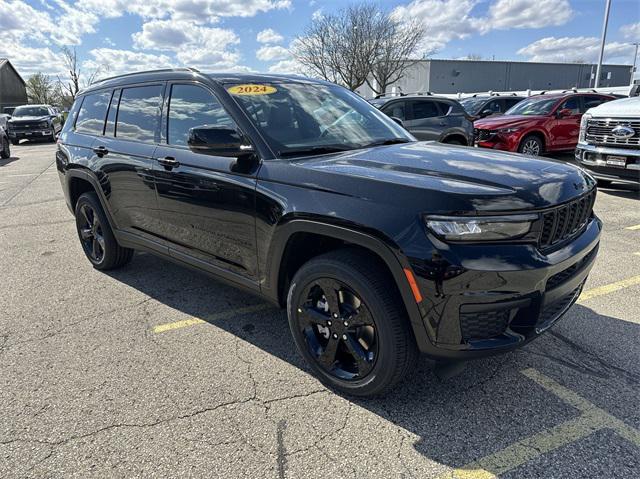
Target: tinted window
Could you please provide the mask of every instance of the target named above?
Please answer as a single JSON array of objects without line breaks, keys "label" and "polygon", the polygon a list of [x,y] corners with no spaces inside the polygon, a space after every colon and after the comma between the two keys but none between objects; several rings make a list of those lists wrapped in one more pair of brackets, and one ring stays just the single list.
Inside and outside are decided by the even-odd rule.
[{"label": "tinted window", "polygon": [[484,108],[483,111],[485,110],[489,110],[494,113],[498,113],[502,111],[501,107],[500,100],[493,100],[487,104]]},{"label": "tinted window", "polygon": [[442,115],[448,115],[451,111],[453,109],[453,105],[448,103],[442,102],[433,102],[436,103],[440,110]]},{"label": "tinted window", "polygon": [[117,138],[149,142],[155,141],[155,133],[158,128],[160,107],[162,94],[162,85],[154,85],[150,86],[127,88],[122,90],[117,117],[116,134]]},{"label": "tinted window", "polygon": [[588,97],[584,97],[584,111],[597,106],[610,100],[608,98],[598,97],[586,96]]},{"label": "tinted window", "polygon": [[405,102],[396,102],[382,109],[383,112],[389,116],[404,120],[406,119],[405,108]]},{"label": "tinted window", "polygon": [[75,128],[76,132],[97,135],[102,135],[106,114],[111,94],[111,90],[98,93],[90,94],[85,97],[77,117]]},{"label": "tinted window", "polygon": [[576,115],[580,113],[580,106],[579,97],[575,96],[577,97],[572,97],[567,100],[563,103],[559,109],[560,110],[564,109],[568,109],[572,111],[572,114]]},{"label": "tinted window", "polygon": [[426,101],[413,102],[413,119],[420,119],[440,116],[440,113],[435,102]]},{"label": "tinted window", "polygon": [[234,123],[232,119],[226,112],[213,94],[201,87],[190,85],[177,85],[172,85],[168,116],[168,143],[174,145],[186,145],[190,128],[207,125],[233,127]]},{"label": "tinted window", "polygon": [[118,106],[119,101],[120,97],[120,90],[116,90],[112,96],[111,103],[109,108],[105,130],[105,136],[114,136],[115,132],[115,124]]},{"label": "tinted window", "polygon": [[505,105],[506,103],[505,110],[505,111],[521,101],[523,100],[519,98],[515,98],[517,99],[505,99]]}]

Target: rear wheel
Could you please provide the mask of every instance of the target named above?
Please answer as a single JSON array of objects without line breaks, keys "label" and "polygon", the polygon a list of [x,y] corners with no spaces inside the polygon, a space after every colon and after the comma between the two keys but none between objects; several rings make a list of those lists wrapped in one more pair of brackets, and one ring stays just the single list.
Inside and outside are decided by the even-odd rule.
[{"label": "rear wheel", "polygon": [[129,262],[133,255],[133,250],[121,247],[116,240],[102,207],[95,192],[88,192],[81,195],[76,204],[75,210],[77,233],[86,256],[96,269],[107,270],[119,268]]},{"label": "rear wheel", "polygon": [[2,140],[2,146],[0,150],[0,156],[2,159],[6,159],[10,158],[11,155],[10,150],[10,146],[9,141],[5,136]]},{"label": "rear wheel", "polygon": [[612,181],[611,180],[607,180],[597,179],[597,185],[600,187],[607,188],[611,186],[612,185]]},{"label": "rear wheel", "polygon": [[525,154],[534,156],[538,156],[544,154],[544,147],[542,142],[538,136],[529,135],[524,138],[521,142],[518,149],[519,152]]},{"label": "rear wheel", "polygon": [[357,250],[345,249],[320,256],[309,261],[299,269],[291,283],[287,300],[287,306],[290,328],[299,351],[319,378],[328,386],[349,394],[360,396],[374,396],[386,393],[409,373],[415,364],[418,354],[416,343],[400,298],[394,286],[383,268],[369,256]]}]

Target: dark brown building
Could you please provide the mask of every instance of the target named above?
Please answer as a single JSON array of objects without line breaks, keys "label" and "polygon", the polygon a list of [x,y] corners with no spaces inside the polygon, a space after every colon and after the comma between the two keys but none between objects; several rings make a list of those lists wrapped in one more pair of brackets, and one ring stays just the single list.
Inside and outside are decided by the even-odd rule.
[{"label": "dark brown building", "polygon": [[11,113],[16,106],[22,105],[28,103],[26,88],[26,83],[8,59],[0,58],[0,113]]}]

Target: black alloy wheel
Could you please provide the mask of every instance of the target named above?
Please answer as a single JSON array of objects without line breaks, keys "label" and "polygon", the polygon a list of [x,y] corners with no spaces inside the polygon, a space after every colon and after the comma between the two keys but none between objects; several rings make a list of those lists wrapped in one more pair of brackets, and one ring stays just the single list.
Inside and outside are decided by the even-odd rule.
[{"label": "black alloy wheel", "polygon": [[81,195],[77,202],[75,207],[76,227],[81,244],[86,256],[96,269],[103,270],[115,269],[124,265],[130,261],[133,255],[133,250],[119,245],[114,235],[106,215],[95,192],[88,192]]},{"label": "black alloy wheel", "polygon": [[2,140],[2,148],[0,151],[0,156],[2,159],[6,159],[10,158],[11,155],[10,150],[10,143],[9,141],[5,136]]},{"label": "black alloy wheel", "polygon": [[375,323],[367,305],[352,291],[345,284],[330,278],[321,278],[308,284],[302,296],[307,299],[297,309],[298,324],[310,354],[314,357],[317,362],[328,374],[344,380],[362,379],[370,373],[376,360],[378,347]]},{"label": "black alloy wheel", "polygon": [[99,263],[104,259],[105,249],[105,240],[103,235],[102,226],[98,217],[94,209],[88,204],[83,204],[79,209],[79,222],[78,227],[82,245],[85,252],[94,263]]},{"label": "black alloy wheel", "polygon": [[326,253],[311,259],[299,268],[291,281],[287,297],[287,310],[290,328],[298,350],[321,381],[331,388],[355,396],[378,396],[386,394],[412,370],[418,357],[418,350],[402,299],[389,272],[377,256],[360,249],[346,248]]}]

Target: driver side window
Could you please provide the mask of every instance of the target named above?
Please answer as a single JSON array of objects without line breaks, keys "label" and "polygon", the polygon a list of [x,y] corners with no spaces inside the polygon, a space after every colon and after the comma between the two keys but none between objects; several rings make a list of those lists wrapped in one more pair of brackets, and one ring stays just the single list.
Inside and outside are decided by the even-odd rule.
[{"label": "driver side window", "polygon": [[185,84],[174,84],[171,88],[171,94],[168,111],[167,142],[171,145],[186,146],[190,129],[195,127],[206,126],[234,127],[235,123],[212,93],[200,86]]},{"label": "driver side window", "polygon": [[568,109],[572,111],[571,115],[578,115],[580,112],[580,104],[578,96],[567,99],[563,104],[562,104],[559,110],[566,109]]}]

